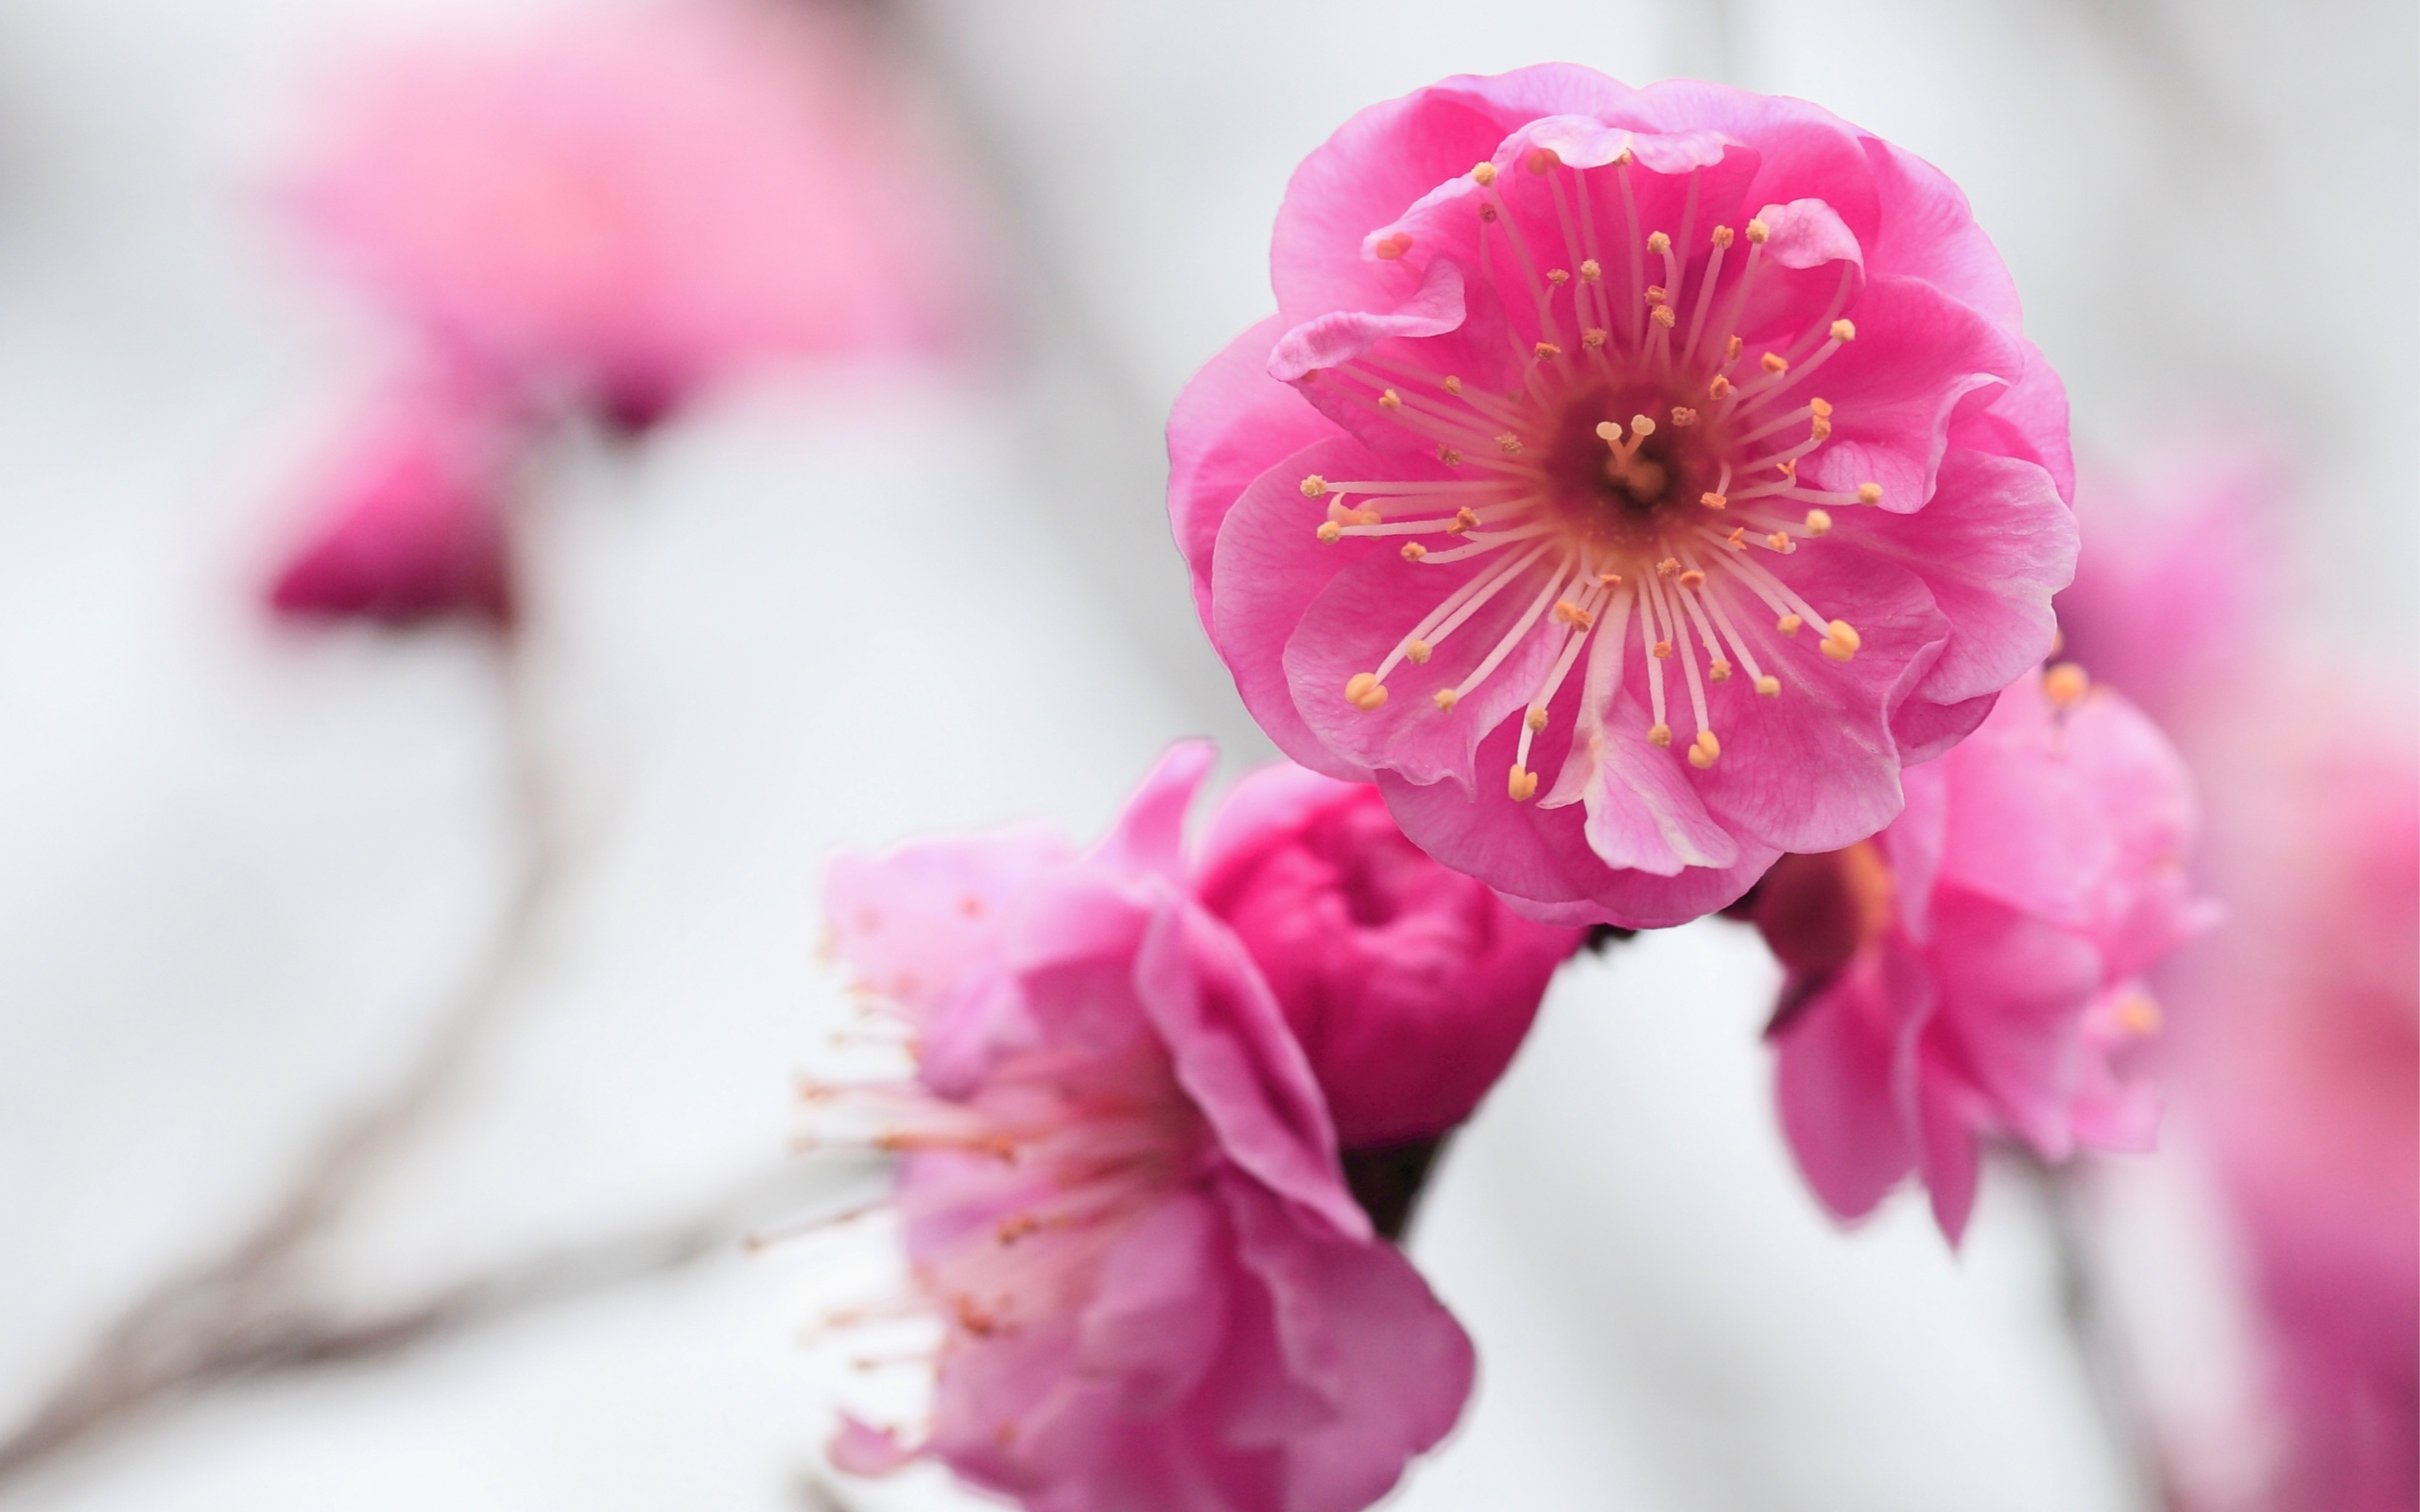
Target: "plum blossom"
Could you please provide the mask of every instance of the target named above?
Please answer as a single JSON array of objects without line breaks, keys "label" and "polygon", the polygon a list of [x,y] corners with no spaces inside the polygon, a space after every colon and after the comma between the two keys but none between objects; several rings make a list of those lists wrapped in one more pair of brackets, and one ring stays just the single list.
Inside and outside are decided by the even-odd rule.
[{"label": "plum blossom", "polygon": [[522,421],[485,388],[441,379],[399,386],[376,397],[309,485],[309,515],[268,587],[268,605],[280,615],[302,619],[359,617],[401,625],[458,613],[501,626],[512,621],[513,605],[505,515],[510,478],[525,441]]},{"label": "plum blossom", "polygon": [[669,0],[611,13],[571,13],[519,34],[441,40],[365,60],[334,96],[319,133],[323,145],[287,196],[294,212],[342,268],[448,358],[554,397],[591,404],[619,424],[645,426],[709,383],[779,356],[928,351],[962,340],[972,309],[958,198],[861,27],[837,7],[753,5],[747,0]]},{"label": "plum blossom", "polygon": [[1955,1243],[1976,1196],[1979,1138],[2009,1137],[2055,1162],[2079,1148],[2148,1149],[2158,1115],[2152,1089],[2126,1074],[2129,1049],[2158,1032],[2162,1019],[2143,974],[2208,920],[2184,872],[2198,821],[2194,789],[2178,755],[2140,712],[2065,664],[2014,685],[1977,732],[1941,761],[1909,771],[1907,811],[1876,837],[1829,853],[1784,857],[1747,907],[1789,975],[1773,1026],[1781,1122],[1800,1166],[1824,1206],[1843,1220],[1862,1216],[1912,1170],[1927,1189],[1937,1222]]},{"label": "plum blossom", "polygon": [[1374,1503],[1458,1418],[1475,1369],[1469,1342],[1400,1253],[1376,1236],[1341,1178],[1330,1119],[1308,1064],[1242,942],[1192,897],[1180,841],[1184,813],[1209,763],[1206,747],[1183,746],[1162,762],[1105,841],[1080,854],[1037,831],[925,843],[834,865],[826,900],[838,954],[916,1040],[916,1074],[897,1083],[808,1088],[822,1119],[856,1120],[899,1159],[894,1191],[917,1298],[942,1324],[930,1425],[913,1435],[847,1418],[832,1449],[841,1469],[874,1474],[922,1456],[1038,1512],[1349,1512]]},{"label": "plum blossom", "polygon": [[1585,931],[1533,922],[1514,913],[1480,883],[1439,865],[1406,840],[1374,786],[1337,781],[1282,762],[1249,774],[1221,800],[1204,841],[1197,884],[1203,904],[1235,930],[1263,972],[1322,1086],[1341,1143],[1348,1151],[1434,1139],[1464,1121],[1501,1074],[1529,1029],[1555,969],[1583,942]]},{"label": "plum blossom", "polygon": [[1171,514],[1205,626],[1262,728],[1298,763],[1342,780],[1374,781],[1413,841],[1542,918],[1645,926],[1681,922],[1738,897],[1782,851],[1830,851],[1871,836],[1901,809],[1901,767],[1942,754],[1983,719],[1999,691],[2049,650],[2051,593],[2069,579],[2075,550],[2063,388],[2022,332],[2011,280],[1953,184],[1920,160],[1806,103],[1681,80],[1635,91],[1582,67],[1548,64],[1493,77],[1459,77],[1357,114],[1295,173],[1271,250],[1278,314],[1242,335],[1195,378],[1170,418]]}]

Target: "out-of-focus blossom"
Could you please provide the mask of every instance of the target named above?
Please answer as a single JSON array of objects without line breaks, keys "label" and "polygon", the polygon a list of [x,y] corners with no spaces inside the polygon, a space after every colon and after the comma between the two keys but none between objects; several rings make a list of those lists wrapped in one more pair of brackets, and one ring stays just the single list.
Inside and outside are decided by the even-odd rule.
[{"label": "out-of-focus blossom", "polygon": [[[2408,723],[2339,698],[2305,732],[2263,715],[2278,705],[2238,681],[2228,690],[2240,711],[2232,721],[2205,713],[2193,751],[2209,789],[2214,831],[2212,880],[2229,911],[2230,926],[2183,956],[2160,987],[2178,1027],[2173,1083],[2215,1162],[2248,1252],[2286,1434],[2272,1505],[2279,1512],[2406,1512],[2420,1501],[2420,748]],[[2302,695],[2327,682],[2286,668],[2252,686]]]},{"label": "out-of-focus blossom", "polygon": [[294,618],[367,618],[401,625],[458,613],[509,625],[513,609],[505,513],[510,485],[523,441],[524,424],[493,392],[454,382],[425,381],[399,387],[379,396],[317,475],[302,530],[273,576],[267,596],[277,613]]},{"label": "out-of-focus blossom", "polygon": [[2204,921],[2184,872],[2196,824],[2194,791],[2181,761],[2152,722],[2110,691],[2087,688],[2070,665],[2013,686],[1982,727],[1944,760],[1908,772],[1908,811],[1874,840],[1827,854],[1787,856],[1758,889],[1752,916],[1790,974],[1774,1028],[1781,1122],[1802,1169],[1824,1205],[1842,1219],[1864,1215],[1911,1169],[1927,1188],[1938,1223],[1956,1241],[1976,1194],[1979,1137],[2011,1137],[2053,1161],[2080,1147],[2145,1149],[2153,1135],[2157,1106],[2150,1089],[2120,1074],[2122,1052],[2160,1025],[2141,975]]},{"label": "out-of-focus blossom", "polygon": [[1271,264],[1280,314],[1247,332],[1195,378],[1170,419],[1171,511],[1205,624],[1254,715],[1288,755],[1339,779],[1374,780],[1423,850],[1557,921],[1669,925],[1734,900],[1783,851],[1825,851],[1870,837],[1901,809],[1901,768],[1951,747],[2050,645],[2050,594],[2070,578],[2075,550],[2063,388],[2020,330],[2014,287],[1956,187],[1929,165],[1808,104],[1685,81],[1634,91],[1583,68],[1551,64],[1495,77],[1457,77],[1359,113],[1297,170],[1279,217]]},{"label": "out-of-focus blossom", "polygon": [[1236,931],[1263,972],[1319,1079],[1343,1147],[1354,1149],[1434,1138],[1466,1120],[1507,1066],[1532,1021],[1553,971],[1584,939],[1584,931],[1532,922],[1512,912],[1484,885],[1431,860],[1405,838],[1374,789],[1278,763],[1245,777],[1219,806],[1198,864],[1201,901]]},{"label": "out-of-focus blossom", "polygon": [[1183,747],[1146,782],[1109,838],[1080,856],[1035,833],[922,844],[834,866],[826,900],[839,954],[917,1037],[918,1074],[900,1084],[812,1090],[830,1118],[869,1118],[875,1142],[901,1152],[895,1194],[917,1290],[944,1324],[930,1427],[913,1439],[847,1421],[833,1448],[842,1468],[873,1473],[927,1454],[974,1484],[1046,1512],[1349,1512],[1374,1503],[1458,1417],[1474,1372],[1469,1342],[1398,1251],[1376,1237],[1341,1179],[1330,1120],[1308,1065],[1241,941],[1192,898],[1180,844],[1183,815],[1209,762],[1205,747]]},{"label": "out-of-focus blossom", "polygon": [[2152,706],[2175,733],[2205,793],[2210,833],[2205,873],[2229,922],[2178,955],[2156,979],[2172,1028],[2165,1079],[2211,1156],[2244,1244],[2270,1352],[2284,1451],[2263,1504],[2281,1512],[2405,1512],[2420,1503],[2420,736],[2391,674],[2299,661],[2283,616],[2278,566],[2261,533],[2292,508],[2282,448],[2213,433],[2161,449],[2123,475],[2093,469],[2079,502],[2088,549],[2074,585],[2056,601],[2070,654]]},{"label": "out-of-focus blossom", "polygon": [[2279,569],[2270,539],[2287,472],[2285,449],[2256,437],[2198,432],[2156,446],[2131,468],[2087,465],[2080,479],[2077,510],[2083,544],[2073,583],[2054,600],[2064,640],[2062,655],[2168,723],[2196,716],[2196,695],[2215,692],[2208,683],[2238,679],[2245,653],[2262,644],[2256,627],[2280,595]]},{"label": "out-of-focus blossom", "polygon": [[293,206],[346,269],[453,359],[641,427],[719,376],[781,356],[930,349],[963,337],[979,284],[954,194],[860,26],[837,7],[671,0],[639,9],[577,11],[518,37],[433,43],[367,61],[334,96],[320,154],[292,191]]}]

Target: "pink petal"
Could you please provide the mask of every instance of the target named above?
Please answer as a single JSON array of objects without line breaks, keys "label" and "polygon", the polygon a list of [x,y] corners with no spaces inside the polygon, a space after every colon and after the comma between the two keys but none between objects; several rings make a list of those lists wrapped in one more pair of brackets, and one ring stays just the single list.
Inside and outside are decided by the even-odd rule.
[{"label": "pink petal", "polygon": [[1245,490],[1270,467],[1318,439],[1335,435],[1335,425],[1268,371],[1269,356],[1287,326],[1274,315],[1246,331],[1199,371],[1174,404],[1167,425],[1170,512],[1177,541],[1191,572],[1197,608],[1206,629],[1211,627],[1210,593],[1214,549],[1220,524]]},{"label": "pink petal", "polygon": [[1845,1221],[1870,1212],[1913,1165],[1913,1150],[1897,1089],[1897,1065],[1908,1009],[1891,1000],[1892,984],[1876,961],[1855,962],[1794,1014],[1776,1039],[1776,1090],[1782,1127],[1802,1172],[1829,1212]]}]

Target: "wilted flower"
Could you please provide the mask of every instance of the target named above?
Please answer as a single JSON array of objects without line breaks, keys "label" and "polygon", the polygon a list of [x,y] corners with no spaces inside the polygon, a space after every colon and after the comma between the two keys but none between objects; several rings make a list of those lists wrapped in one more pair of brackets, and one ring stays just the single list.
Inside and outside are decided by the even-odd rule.
[{"label": "wilted flower", "polygon": [[334,99],[321,153],[291,195],[300,215],[351,273],[454,359],[545,392],[592,404],[621,424],[646,425],[704,384],[774,356],[928,349],[964,336],[971,281],[954,196],[858,26],[835,8],[672,0],[634,10],[572,13],[516,39],[445,41],[370,60]]},{"label": "wilted flower", "polygon": [[1582,930],[1535,923],[1512,912],[1486,886],[1430,859],[1404,837],[1374,789],[1279,763],[1247,776],[1219,804],[1198,864],[1202,904],[1232,926],[1259,966],[1318,1076],[1343,1147],[1357,1149],[1436,1138],[1465,1120],[1503,1072],[1531,1023],[1553,971],[1585,938]]},{"label": "wilted flower", "polygon": [[1774,1025],[1781,1122],[1804,1173],[1825,1206],[1842,1219],[1863,1215],[1911,1169],[1928,1189],[1936,1219],[1954,1242],[1976,1194],[1979,1136],[2012,1137],[2050,1161],[2078,1148],[2145,1149],[2153,1136],[2157,1104],[2150,1089],[2120,1074],[2123,1051],[2158,1031],[2161,1017],[2141,975],[2205,920],[2183,870],[2197,823],[2192,783],[2166,738],[2130,704],[2065,665],[2013,686],[1981,729],[1942,761],[1908,772],[1908,811],[1875,839],[1827,854],[1787,856],[1758,888],[1750,913],[1790,974]]},{"label": "wilted flower", "polygon": [[458,613],[505,625],[513,613],[506,519],[507,494],[526,429],[508,404],[483,387],[433,379],[397,387],[378,396],[315,478],[305,526],[274,575],[267,597],[277,613],[297,618],[359,617],[402,624]]},{"label": "wilted flower", "polygon": [[925,844],[834,866],[826,899],[840,954],[917,1036],[917,1077],[889,1086],[808,1089],[828,1118],[869,1118],[876,1143],[901,1152],[895,1194],[917,1290],[944,1326],[930,1429],[915,1444],[852,1419],[833,1447],[842,1468],[872,1473],[926,1454],[972,1483],[1047,1512],[1350,1512],[1374,1502],[1457,1418],[1474,1372],[1469,1342],[1400,1254],[1376,1237],[1341,1180],[1330,1121],[1308,1066],[1243,945],[1187,891],[1180,826],[1209,753],[1180,747],[1146,783],[1109,839],[1081,856],[1035,833]]},{"label": "wilted flower", "polygon": [[1198,376],[1170,419],[1171,510],[1207,627],[1254,715],[1289,756],[1339,779],[1374,779],[1415,842],[1548,918],[1676,923],[1737,897],[1779,852],[1829,850],[1868,837],[1899,812],[1901,765],[1937,756],[1976,726],[1999,690],[2049,648],[2049,598],[2073,567],[2064,393],[2020,329],[2014,288],[1958,191],[1937,170],[1806,104],[1685,81],[1634,91],[1582,67],[1553,65],[1445,82],[1357,115],[1297,171],[1280,215],[1271,262],[1280,315],[1248,332]]}]

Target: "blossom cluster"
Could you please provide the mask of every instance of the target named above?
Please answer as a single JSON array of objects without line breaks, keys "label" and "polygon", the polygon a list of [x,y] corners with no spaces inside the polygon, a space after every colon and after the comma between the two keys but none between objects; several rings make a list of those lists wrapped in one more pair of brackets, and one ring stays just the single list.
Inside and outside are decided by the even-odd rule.
[{"label": "blossom cluster", "polygon": [[1107,840],[1080,854],[1033,833],[925,844],[834,866],[826,901],[838,953],[915,1047],[912,1077],[807,1090],[819,1126],[891,1149],[915,1306],[941,1323],[930,1422],[906,1430],[844,1419],[835,1462],[872,1474],[923,1456],[1033,1509],[1337,1509],[1369,1505],[1453,1425],[1472,1379],[1472,1347],[1392,1244],[1443,1137],[1471,1114],[1522,1043],[1556,968],[1589,937],[1729,914],[1755,926],[1786,973],[1772,1022],[1780,1125],[1820,1203],[1854,1221],[1912,1177],[1954,1244],[1974,1207],[1983,1143],[2014,1143],[2045,1160],[2150,1144],[2158,1111],[2144,1058],[2162,1023],[2152,973],[2211,917],[2188,874],[2200,816],[2187,765],[2145,713],[2057,652],[2052,596],[2070,583],[2080,549],[2062,385],[2023,332],[2011,279],[1956,188],[1929,164],[1808,104],[1692,82],[1634,90],[1581,67],[1555,65],[1446,81],[1357,114],[1294,175],[1271,249],[1277,311],[1214,357],[1178,401],[1168,426],[1171,520],[1202,624],[1259,725],[1292,761],[1241,781],[1188,852],[1180,829],[1207,752],[1172,752]]}]

